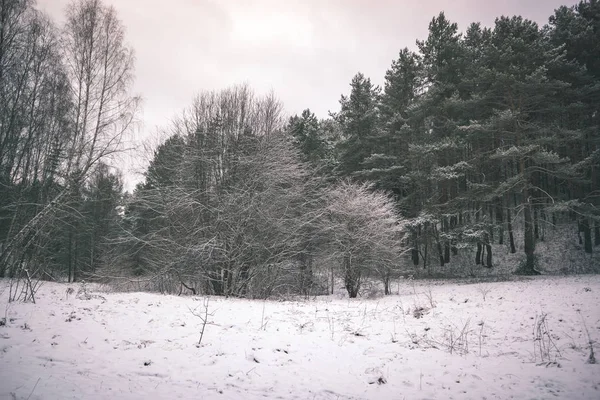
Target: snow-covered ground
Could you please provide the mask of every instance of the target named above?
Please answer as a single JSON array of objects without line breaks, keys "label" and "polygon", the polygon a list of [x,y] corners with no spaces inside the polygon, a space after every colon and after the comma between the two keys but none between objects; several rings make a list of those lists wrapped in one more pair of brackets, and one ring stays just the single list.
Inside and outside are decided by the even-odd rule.
[{"label": "snow-covered ground", "polygon": [[588,364],[589,346],[583,320],[593,340],[600,340],[600,276],[575,276],[571,277],[541,277],[513,282],[464,284],[448,282],[405,281],[394,287],[398,294],[377,299],[345,299],[341,295],[287,302],[213,298],[208,302],[209,320],[201,345],[197,345],[202,320],[190,311],[203,312],[205,303],[201,297],[181,297],[142,293],[107,293],[91,290],[91,300],[78,293],[80,285],[45,283],[38,293],[37,304],[8,303],[8,281],[0,281],[0,317],[8,319],[0,329],[0,399],[19,399],[369,399],[600,399],[600,365]]}]

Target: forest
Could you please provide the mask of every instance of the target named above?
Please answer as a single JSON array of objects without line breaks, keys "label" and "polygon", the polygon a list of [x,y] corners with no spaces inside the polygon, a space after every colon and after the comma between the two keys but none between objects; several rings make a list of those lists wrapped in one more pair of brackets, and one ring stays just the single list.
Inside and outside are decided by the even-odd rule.
[{"label": "forest", "polygon": [[[141,99],[132,93],[135,70],[134,50],[127,45],[125,29],[115,9],[97,0],[77,0],[67,8],[64,25],[58,26],[30,0],[0,0],[0,278],[11,278],[11,300],[35,301],[36,290],[43,281],[106,282],[140,290],[260,298],[282,295],[325,295],[341,284],[351,298],[363,295],[376,280],[389,295],[391,282],[402,277],[463,277],[600,272],[600,54],[600,1],[590,0],[558,8],[543,26],[519,16],[497,18],[490,28],[474,22],[463,31],[442,12],[430,20],[428,37],[416,41],[416,49],[402,48],[385,73],[383,88],[358,71],[328,118],[318,118],[307,105],[302,114],[290,116],[274,93],[258,94],[248,85],[234,85],[219,91],[199,91],[188,107],[161,127],[162,142],[153,149],[144,177],[131,192],[125,192],[118,160],[141,106]],[[553,265],[548,251],[573,254],[575,265]]]}]

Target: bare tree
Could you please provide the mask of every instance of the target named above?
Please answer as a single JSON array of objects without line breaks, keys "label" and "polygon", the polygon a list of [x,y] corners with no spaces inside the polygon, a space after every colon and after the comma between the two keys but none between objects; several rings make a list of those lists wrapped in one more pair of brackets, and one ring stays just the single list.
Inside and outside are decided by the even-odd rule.
[{"label": "bare tree", "polygon": [[67,173],[75,180],[83,180],[91,167],[100,160],[120,150],[123,137],[131,127],[140,98],[130,96],[130,88],[133,81],[134,56],[133,51],[124,44],[124,28],[112,6],[106,6],[99,0],[80,0],[72,2],[67,10],[67,21],[63,33],[63,44],[64,56],[70,81],[74,105],[72,118],[74,130],[69,147]]},{"label": "bare tree", "polygon": [[341,267],[345,287],[351,298],[358,296],[362,281],[366,274],[377,273],[384,282],[386,295],[390,293],[390,276],[392,269],[398,266],[404,250],[402,246],[403,232],[403,223],[396,212],[393,201],[386,193],[378,191],[373,191],[370,185],[353,183],[349,181],[344,181],[329,190],[327,209],[329,217],[325,222],[324,230],[329,233],[329,246],[330,258],[337,261]]},{"label": "bare tree", "polygon": [[[71,117],[73,128],[73,133],[67,147],[67,161],[65,167],[65,177],[68,182],[69,200],[77,203],[82,185],[95,165],[121,149],[124,136],[132,126],[139,98],[130,96],[130,89],[133,79],[133,51],[124,44],[124,27],[118,19],[113,7],[106,6],[99,0],[79,0],[71,3],[67,9],[67,21],[62,35],[63,45],[63,55],[67,68],[74,105]],[[79,217],[77,213],[72,213],[69,236],[69,250],[68,260],[69,268],[69,280],[76,280],[78,260],[77,245],[79,238]]]},{"label": "bare tree", "polygon": [[310,255],[311,234],[318,234],[309,226],[316,226],[324,213],[323,209],[318,207],[320,192],[316,189],[309,168],[299,161],[300,156],[288,137],[278,133],[260,139],[252,153],[238,159],[236,178],[226,189],[221,199],[226,208],[217,221],[216,230],[229,249],[226,273],[229,279],[227,286],[232,294],[265,298],[277,292],[299,293],[299,284],[309,285],[309,272],[305,263],[298,265],[305,270],[301,272],[297,267],[301,254]]},{"label": "bare tree", "polygon": [[238,86],[223,91],[202,93],[174,124],[171,136],[157,150],[148,170],[145,183],[138,187],[125,213],[128,225],[120,238],[121,244],[129,246],[127,263],[133,264],[130,270],[156,282],[164,289],[163,281],[175,291],[177,283],[192,290],[221,295],[266,297],[276,292],[296,292],[299,254],[306,254],[311,230],[306,227],[316,224],[320,210],[314,206],[314,185],[309,169],[302,162],[289,137],[282,133],[281,105],[272,93],[263,97],[255,96],[247,86]]}]

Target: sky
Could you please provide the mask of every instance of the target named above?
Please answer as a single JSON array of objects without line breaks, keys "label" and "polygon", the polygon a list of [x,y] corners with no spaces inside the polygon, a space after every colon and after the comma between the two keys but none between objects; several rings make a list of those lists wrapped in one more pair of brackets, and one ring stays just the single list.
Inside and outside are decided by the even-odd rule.
[{"label": "sky", "polygon": [[[282,101],[288,114],[293,115],[308,107],[321,118],[338,109],[340,95],[349,93],[349,82],[358,71],[362,72],[375,83],[382,85],[385,73],[402,48],[416,49],[415,41],[426,39],[429,21],[441,11],[463,31],[472,22],[480,22],[486,26],[493,26],[495,18],[504,15],[520,15],[544,25],[557,6],[577,4],[575,0],[285,0],[103,0],[113,5],[126,28],[126,41],[136,52],[136,79],[133,92],[142,96],[143,104],[137,136],[142,139],[157,131],[157,127],[168,125],[170,119],[192,103],[193,96],[202,91],[223,89],[236,84],[247,83],[259,94],[273,90]],[[50,14],[59,25],[64,21],[64,11],[70,0],[37,0],[38,7]]]}]

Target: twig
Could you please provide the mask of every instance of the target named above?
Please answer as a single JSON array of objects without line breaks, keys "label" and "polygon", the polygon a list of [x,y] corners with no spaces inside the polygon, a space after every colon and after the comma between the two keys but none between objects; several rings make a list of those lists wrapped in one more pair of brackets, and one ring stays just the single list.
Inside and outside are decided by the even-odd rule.
[{"label": "twig", "polygon": [[206,324],[212,324],[212,322],[208,322],[208,318],[214,316],[215,311],[208,313],[209,307],[209,302],[210,298],[206,296],[203,300],[203,312],[197,312],[196,309],[192,310],[189,306],[188,308],[192,314],[197,317],[201,320],[201,327],[199,340],[197,345],[200,346],[202,341],[205,330]]},{"label": "twig", "polygon": [[263,305],[261,319],[261,325],[260,330],[262,330],[264,331],[269,320],[265,321],[265,316],[266,300],[263,300]]},{"label": "twig", "polygon": [[545,312],[540,315],[536,315],[533,334],[534,338],[534,361],[537,361],[537,356],[538,352],[542,363],[543,362],[552,362],[552,348],[554,348],[555,356],[561,356],[560,351],[550,335],[546,317],[548,316]]},{"label": "twig", "polygon": [[34,392],[41,378],[38,378],[38,379],[31,392],[27,398],[27,400],[29,400]]},{"label": "twig", "polygon": [[478,286],[478,290],[482,295],[484,303],[485,302],[487,296],[491,290],[491,288],[487,286],[480,286],[479,288]]},{"label": "twig", "polygon": [[329,311],[327,311],[327,314],[328,324],[331,336],[331,339],[333,342],[334,338],[335,328],[335,324],[334,320],[330,317]]},{"label": "twig", "polygon": [[432,292],[431,288],[428,288],[428,291],[424,293],[429,302],[431,309],[435,308],[435,301],[434,301]]},{"label": "twig", "polygon": [[588,343],[590,351],[590,353],[589,357],[587,361],[588,364],[594,364],[598,363],[596,361],[594,352],[593,347],[593,342],[590,335],[589,331],[580,310],[577,311],[581,318],[586,334],[588,338]]},{"label": "twig", "polygon": [[484,325],[485,325],[484,321],[481,321],[479,324],[480,328],[479,337],[479,356],[483,355],[482,354],[482,349],[483,333]]}]

